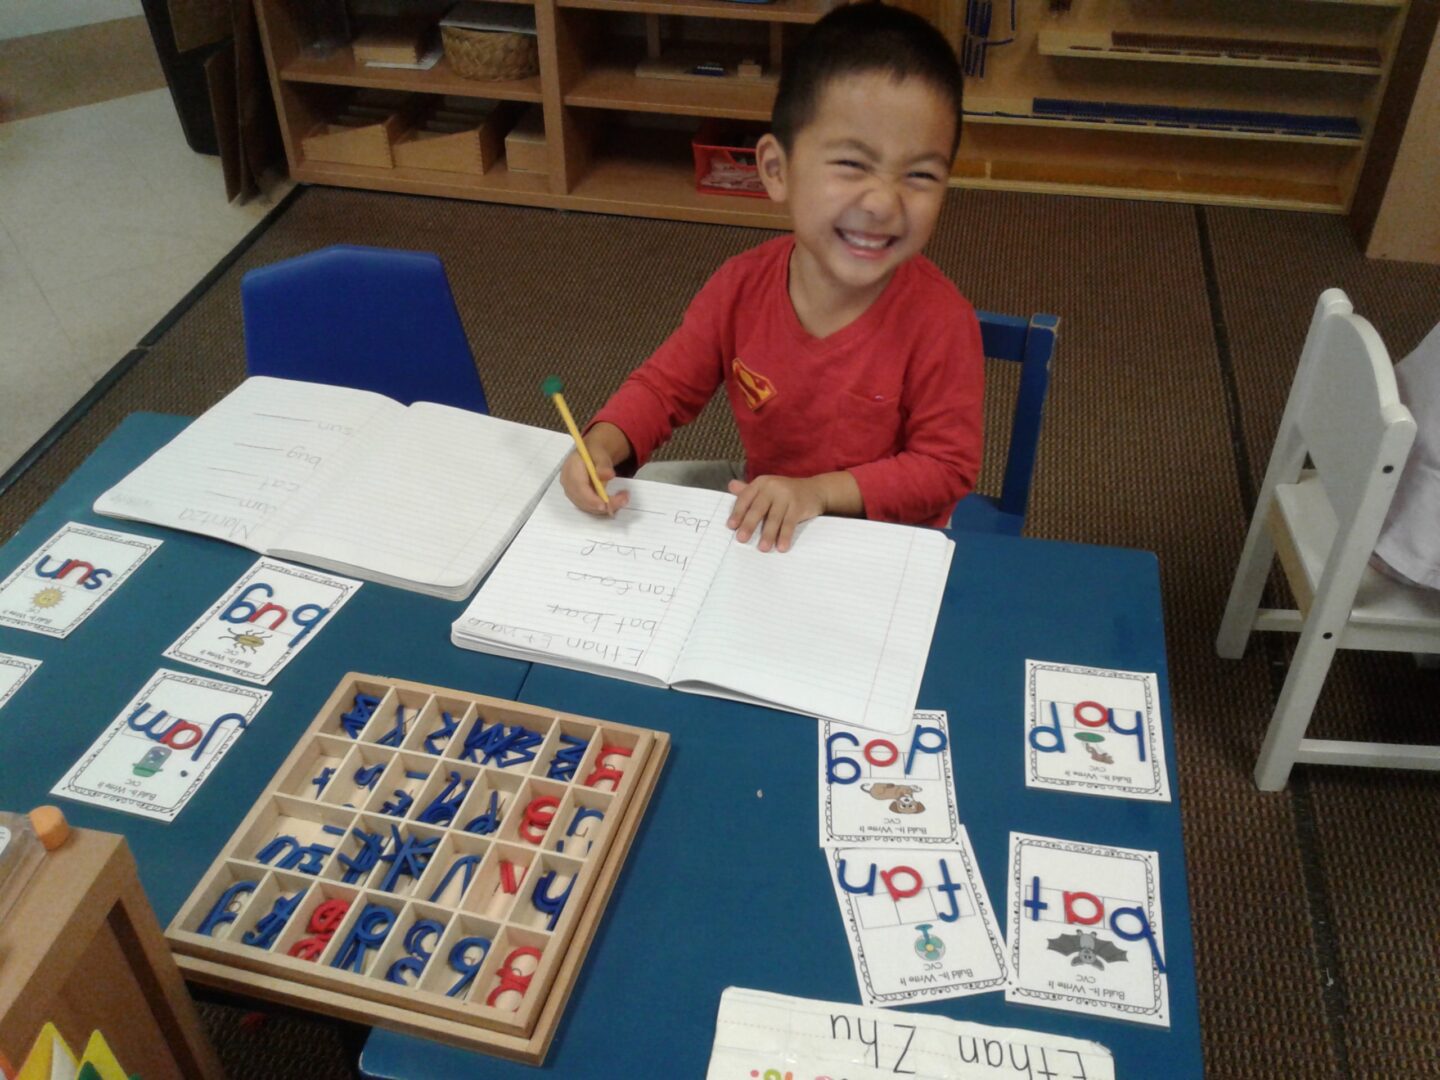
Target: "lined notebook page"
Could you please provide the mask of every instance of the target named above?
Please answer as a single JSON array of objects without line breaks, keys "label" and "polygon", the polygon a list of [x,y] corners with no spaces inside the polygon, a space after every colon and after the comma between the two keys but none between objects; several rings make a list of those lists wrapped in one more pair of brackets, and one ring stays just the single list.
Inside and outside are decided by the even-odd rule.
[{"label": "lined notebook page", "polygon": [[380,439],[387,423],[405,411],[397,402],[370,392],[252,376],[96,501],[95,512],[168,526],[225,540],[264,553],[289,524],[354,459],[359,438]]},{"label": "lined notebook page", "polygon": [[424,591],[460,596],[467,594],[497,557],[546,488],[573,443],[565,434],[436,404],[416,402],[387,432],[362,435],[364,454],[346,475],[338,478],[282,538],[282,554],[359,574],[372,580],[415,583]]},{"label": "lined notebook page", "polygon": [[556,480],[454,628],[454,641],[480,640],[567,666],[597,667],[669,683],[672,668],[732,535],[725,525],[732,495],[636,480],[612,482],[610,491],[630,490],[630,504],[610,519],[588,515],[572,505]]},{"label": "lined notebook page", "polygon": [[890,732],[905,731],[914,711],[954,544],[936,530],[838,518],[817,518],[800,526],[792,549],[784,554],[759,552],[753,539],[748,545],[731,544],[676,670],[674,683],[698,691],[697,682],[790,709]]}]

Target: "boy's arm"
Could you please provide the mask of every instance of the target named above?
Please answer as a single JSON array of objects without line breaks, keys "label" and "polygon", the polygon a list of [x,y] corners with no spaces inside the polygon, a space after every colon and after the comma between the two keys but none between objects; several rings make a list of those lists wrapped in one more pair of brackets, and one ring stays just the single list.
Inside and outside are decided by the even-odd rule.
[{"label": "boy's arm", "polygon": [[912,360],[900,402],[905,415],[905,444],[899,454],[849,469],[857,482],[867,518],[916,524],[938,522],[976,485],[983,451],[983,394],[984,360],[978,320],[967,302],[962,310],[936,333],[930,329]]},{"label": "boy's arm", "polygon": [[692,301],[681,324],[644,364],[635,370],[593,418],[586,433],[600,424],[610,424],[622,434],[628,449],[627,474],[645,463],[676,429],[698,417],[723,381],[729,311],[734,301],[733,286],[724,267],[712,277]]}]

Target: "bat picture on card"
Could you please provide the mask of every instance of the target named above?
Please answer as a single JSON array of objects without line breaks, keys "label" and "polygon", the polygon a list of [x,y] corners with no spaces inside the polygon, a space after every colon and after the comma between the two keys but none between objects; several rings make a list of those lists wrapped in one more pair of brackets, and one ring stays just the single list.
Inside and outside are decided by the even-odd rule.
[{"label": "bat picture on card", "polygon": [[1106,796],[1169,802],[1170,795],[1156,675],[1027,660],[1025,679],[1025,760],[1027,786]]},{"label": "bat picture on card", "polygon": [[1168,1027],[1168,987],[1160,901],[1158,855],[1152,852],[1011,833],[1008,888],[1010,981],[1005,990],[1008,1000]]},{"label": "bat picture on card", "polygon": [[1002,988],[1006,974],[1005,948],[965,830],[959,826],[957,843],[948,848],[835,848],[828,851],[834,884],[864,1004],[888,1006],[957,997]]},{"label": "bat picture on card", "polygon": [[820,757],[820,845],[825,848],[843,845],[954,845],[958,840],[959,824],[949,750],[947,719],[945,711],[916,711],[909,731],[900,735],[885,735],[833,721],[819,722]]}]

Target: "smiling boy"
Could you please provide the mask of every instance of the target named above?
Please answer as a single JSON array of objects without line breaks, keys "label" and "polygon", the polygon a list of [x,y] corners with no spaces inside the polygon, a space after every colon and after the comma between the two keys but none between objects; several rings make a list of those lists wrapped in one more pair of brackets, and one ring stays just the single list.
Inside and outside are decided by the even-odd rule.
[{"label": "smiling boy", "polygon": [[[983,363],[979,327],[972,307],[921,252],[933,232],[944,199],[960,118],[960,72],[952,49],[935,28],[916,15],[869,0],[838,8],[818,22],[788,60],[780,80],[771,131],[756,146],[758,170],[772,200],[789,206],[794,231],[727,261],[701,289],[675,333],[618,390],[594,418],[584,438],[603,482],[646,461],[676,428],[694,419],[723,384],[746,452],[745,479],[728,481],[737,502],[728,523],[742,543],[759,530],[759,550],[788,550],[797,524],[824,513],[944,526],[959,499],[973,489],[981,458]],[[628,499],[623,491],[602,503],[576,453],[562,467],[561,482],[573,503],[592,514],[615,513]]]}]

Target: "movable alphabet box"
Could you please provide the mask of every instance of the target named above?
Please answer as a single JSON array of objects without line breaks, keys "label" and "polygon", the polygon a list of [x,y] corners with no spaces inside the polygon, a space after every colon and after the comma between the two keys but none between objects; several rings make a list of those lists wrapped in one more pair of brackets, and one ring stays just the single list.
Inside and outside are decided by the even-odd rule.
[{"label": "movable alphabet box", "polygon": [[488,697],[353,673],[346,676],[176,916],[167,933],[181,969],[192,980],[372,1025],[391,1027],[536,1064],[543,1058],[669,748],[666,734]]}]

